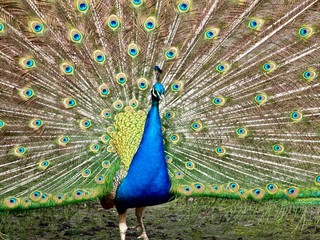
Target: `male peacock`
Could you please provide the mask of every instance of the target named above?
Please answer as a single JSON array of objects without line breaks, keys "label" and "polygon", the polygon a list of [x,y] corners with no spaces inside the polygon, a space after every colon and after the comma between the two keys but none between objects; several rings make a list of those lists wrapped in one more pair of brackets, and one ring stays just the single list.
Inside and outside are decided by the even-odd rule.
[{"label": "male peacock", "polygon": [[0,4],[0,179],[0,211],[18,210],[61,205],[98,198],[106,209],[115,205],[118,211],[121,239],[125,239],[126,225],[125,216],[127,208],[136,208],[136,214],[142,230],[141,238],[148,239],[142,220],[143,207],[167,202],[177,195],[208,196],[223,198],[282,201],[303,205],[320,203],[320,123],[320,90],[318,77],[320,66],[320,43],[317,28],[320,24],[320,4],[318,0],[200,0],[196,1],[186,0],[113,0],[2,0]]}]

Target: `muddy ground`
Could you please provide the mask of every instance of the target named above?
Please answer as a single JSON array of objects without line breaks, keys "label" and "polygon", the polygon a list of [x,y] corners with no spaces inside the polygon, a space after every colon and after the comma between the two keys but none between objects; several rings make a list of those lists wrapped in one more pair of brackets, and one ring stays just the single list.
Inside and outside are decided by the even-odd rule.
[{"label": "muddy ground", "polygon": [[[144,217],[148,235],[150,240],[164,239],[169,240],[177,240],[206,239],[210,240],[227,239],[243,240],[250,239],[320,239],[320,208],[312,207],[305,208],[299,207],[281,207],[277,205],[247,202],[243,203],[237,201],[189,198],[180,198],[169,203],[147,208]],[[117,224],[117,215],[115,209],[107,211],[101,208],[98,201],[77,205],[46,209],[41,209],[7,215],[0,215],[0,239],[34,239],[38,240],[47,239],[88,239],[119,240],[119,234]],[[128,213],[128,222],[127,240],[136,239],[140,234],[140,229],[136,227],[136,220],[132,208]]]}]

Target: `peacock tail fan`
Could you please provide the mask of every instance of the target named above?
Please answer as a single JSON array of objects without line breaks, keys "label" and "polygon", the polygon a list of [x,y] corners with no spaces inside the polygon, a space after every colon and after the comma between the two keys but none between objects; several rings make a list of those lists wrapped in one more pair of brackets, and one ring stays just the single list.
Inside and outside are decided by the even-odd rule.
[{"label": "peacock tail fan", "polygon": [[209,196],[220,198],[264,200],[283,200],[290,203],[319,204],[320,194],[320,157],[319,90],[320,50],[318,29],[320,21],[318,0],[281,1],[203,0],[158,1],[50,0],[3,0],[0,5],[0,210],[21,209],[61,205],[106,196],[113,191],[114,183],[122,169],[127,170],[141,140],[146,115],[150,105],[150,89],[157,80],[166,87],[166,99],[160,103],[166,159],[174,195]]}]

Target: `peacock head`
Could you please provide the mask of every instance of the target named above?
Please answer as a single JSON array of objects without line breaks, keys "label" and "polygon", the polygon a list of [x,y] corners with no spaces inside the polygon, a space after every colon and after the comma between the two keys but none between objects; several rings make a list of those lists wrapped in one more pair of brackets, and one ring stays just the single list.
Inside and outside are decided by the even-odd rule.
[{"label": "peacock head", "polygon": [[164,98],[165,90],[164,86],[160,83],[155,83],[151,91],[152,96],[152,100],[156,102],[159,102],[161,98],[162,99]]}]

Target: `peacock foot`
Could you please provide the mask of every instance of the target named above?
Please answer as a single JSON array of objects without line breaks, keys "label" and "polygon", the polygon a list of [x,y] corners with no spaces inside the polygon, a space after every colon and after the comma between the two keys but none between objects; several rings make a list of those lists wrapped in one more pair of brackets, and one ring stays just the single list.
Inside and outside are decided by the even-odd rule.
[{"label": "peacock foot", "polygon": [[144,232],[137,238],[145,240],[149,240],[148,236],[147,236],[146,232]]}]

